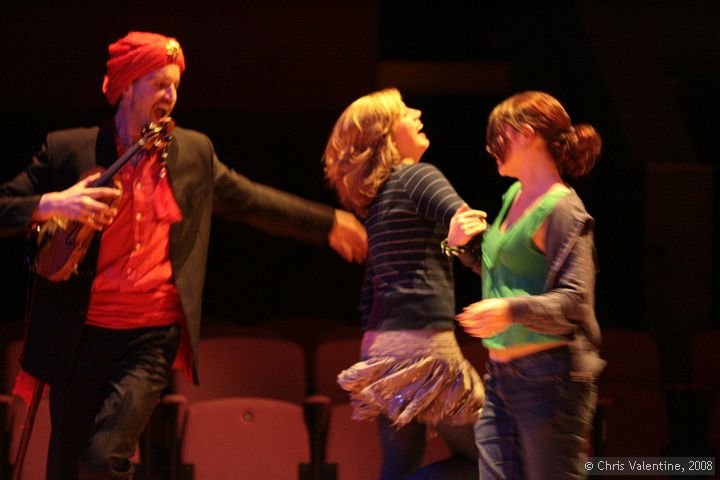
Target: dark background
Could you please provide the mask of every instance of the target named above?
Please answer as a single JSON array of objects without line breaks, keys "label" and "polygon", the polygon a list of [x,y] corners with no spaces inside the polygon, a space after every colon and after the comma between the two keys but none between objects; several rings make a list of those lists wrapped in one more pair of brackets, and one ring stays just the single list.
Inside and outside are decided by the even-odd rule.
[{"label": "dark background", "polygon": [[[717,314],[718,262],[712,244],[717,235],[716,144],[719,132],[720,6],[713,0],[598,2],[478,2],[464,1],[255,0],[231,2],[94,2],[90,5],[41,2],[4,2],[0,8],[0,182],[11,178],[25,166],[48,130],[94,124],[112,113],[100,90],[108,45],[131,30],[150,30],[179,38],[187,61],[174,118],[181,125],[208,133],[222,161],[250,178],[324,203],[338,204],[322,177],[321,154],[334,121],[347,104],[361,95],[385,86],[399,86],[407,103],[422,110],[425,129],[432,144],[423,160],[438,165],[469,203],[494,215],[508,182],[499,178],[483,147],[486,117],[495,104],[518,90],[541,89],[563,101],[574,121],[594,124],[604,138],[604,153],[594,172],[575,186],[597,222],[596,239],[600,264],[596,307],[601,327],[646,330],[658,335],[669,358],[684,356],[682,340],[697,332],[720,327]],[[205,293],[205,314],[240,324],[252,324],[278,318],[299,316],[325,318],[344,325],[358,325],[356,307],[362,267],[346,264],[333,252],[260,235],[246,226],[214,221]],[[0,323],[19,326],[23,315],[26,284],[23,236],[0,238]],[[479,298],[479,280],[457,267],[458,308]]]}]

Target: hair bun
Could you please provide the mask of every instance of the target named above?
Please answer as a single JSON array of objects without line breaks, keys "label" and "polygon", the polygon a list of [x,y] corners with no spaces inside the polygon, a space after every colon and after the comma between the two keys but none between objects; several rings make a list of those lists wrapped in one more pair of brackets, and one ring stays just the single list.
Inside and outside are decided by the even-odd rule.
[{"label": "hair bun", "polygon": [[568,131],[561,134],[561,138],[568,148],[568,162],[564,162],[562,166],[564,174],[572,178],[578,178],[587,175],[593,168],[599,157],[601,151],[602,143],[601,137],[594,127],[588,124],[578,124],[569,127]]}]

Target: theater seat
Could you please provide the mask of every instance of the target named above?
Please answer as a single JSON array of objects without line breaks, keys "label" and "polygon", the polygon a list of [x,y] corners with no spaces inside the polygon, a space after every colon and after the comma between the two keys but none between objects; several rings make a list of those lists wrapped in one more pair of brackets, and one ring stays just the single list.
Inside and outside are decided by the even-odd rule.
[{"label": "theater seat", "polygon": [[198,348],[199,362],[198,369],[200,384],[195,386],[176,371],[174,377],[174,393],[185,396],[189,404],[199,401],[228,397],[248,396],[272,398],[299,404],[304,403],[307,388],[306,379],[305,357],[302,348],[293,342],[275,338],[260,338],[240,336],[201,338]]},{"label": "theater seat", "polygon": [[192,465],[195,480],[298,480],[299,464],[309,462],[310,455],[307,429],[304,422],[302,406],[292,403],[273,399],[240,397],[195,402],[188,407],[182,442],[182,463]]}]

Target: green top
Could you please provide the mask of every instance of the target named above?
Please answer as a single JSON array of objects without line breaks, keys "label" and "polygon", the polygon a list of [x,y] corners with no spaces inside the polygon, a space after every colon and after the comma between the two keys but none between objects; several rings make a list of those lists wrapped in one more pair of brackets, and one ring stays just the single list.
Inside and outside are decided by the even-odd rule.
[{"label": "green top", "polygon": [[[515,182],[503,196],[502,208],[495,220],[485,233],[482,245],[483,265],[483,298],[501,298],[544,294],[547,275],[547,268],[545,256],[535,245],[532,238],[543,222],[553,210],[561,198],[568,194],[570,190],[552,188],[542,196],[513,224],[503,232],[500,228],[521,186],[520,182]],[[534,332],[515,322],[508,329],[495,336],[482,340],[487,348],[501,349],[517,345],[546,343],[562,340],[559,336]]]}]

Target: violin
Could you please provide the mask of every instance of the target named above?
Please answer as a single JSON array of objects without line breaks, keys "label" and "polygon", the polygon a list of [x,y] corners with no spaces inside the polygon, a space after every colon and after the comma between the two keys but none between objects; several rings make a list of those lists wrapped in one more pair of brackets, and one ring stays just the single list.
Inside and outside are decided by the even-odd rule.
[{"label": "violin", "polygon": [[[53,282],[61,282],[67,280],[78,271],[78,266],[84,258],[97,230],[80,222],[74,221],[59,217],[54,217],[41,225],[35,227],[37,251],[32,264],[33,271],[39,276]],[[169,116],[157,123],[150,123],[143,129],[141,138],[127,150],[123,155],[104,171],[99,167],[85,173],[83,178],[99,171],[103,172],[99,178],[87,185],[92,188],[107,186],[113,186],[120,189],[120,184],[114,180],[115,175],[126,163],[142,150],[166,149],[172,139],[171,133],[174,128],[175,123]],[[109,206],[115,206],[121,200],[119,195]]]}]

